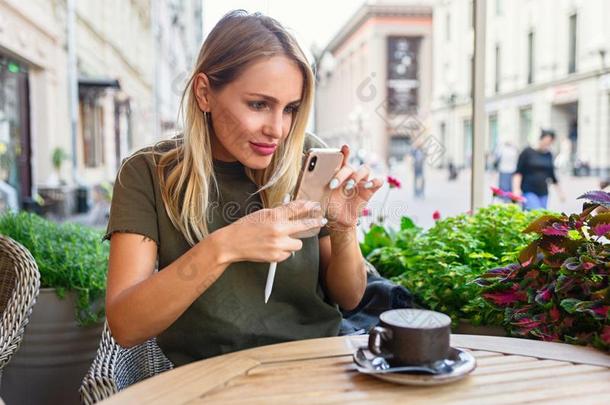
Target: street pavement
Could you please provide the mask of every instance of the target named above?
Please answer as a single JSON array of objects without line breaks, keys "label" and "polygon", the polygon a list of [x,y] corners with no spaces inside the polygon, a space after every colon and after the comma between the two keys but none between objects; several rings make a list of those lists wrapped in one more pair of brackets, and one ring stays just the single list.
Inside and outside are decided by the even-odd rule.
[{"label": "street pavement", "polygon": [[[385,207],[385,224],[395,227],[399,227],[401,216],[409,216],[418,225],[424,228],[430,228],[434,223],[433,214],[437,210],[442,218],[468,212],[470,208],[470,170],[461,170],[456,181],[448,181],[448,171],[425,167],[425,193],[423,199],[415,199],[413,189],[413,175],[410,167],[404,163],[400,163],[390,169],[390,174],[400,180],[402,184],[400,189],[391,189]],[[562,203],[559,198],[553,186],[550,186],[549,205],[550,210],[569,213],[580,212],[583,203],[575,198],[590,190],[599,189],[599,179],[595,177],[575,177],[565,174],[557,173],[558,177],[566,198]],[[378,191],[369,204],[372,215],[362,221],[364,227],[378,216],[384,198],[389,189],[387,183]],[[488,172],[485,176],[485,204],[491,204],[493,199],[490,187],[498,185],[496,172]],[[385,176],[378,174],[376,175],[385,178]]]}]

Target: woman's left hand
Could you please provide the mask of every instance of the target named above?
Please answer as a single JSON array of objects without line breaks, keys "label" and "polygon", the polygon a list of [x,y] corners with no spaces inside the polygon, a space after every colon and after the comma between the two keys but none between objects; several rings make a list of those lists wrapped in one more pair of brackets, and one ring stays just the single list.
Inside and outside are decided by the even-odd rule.
[{"label": "woman's left hand", "polygon": [[342,166],[330,183],[331,192],[327,211],[328,227],[331,229],[340,229],[355,228],[359,217],[374,193],[378,191],[383,184],[383,180],[377,178],[369,179],[370,169],[368,166],[364,165],[357,169],[353,168],[348,162],[350,153],[350,148],[346,145],[342,145],[341,152],[344,156]]}]

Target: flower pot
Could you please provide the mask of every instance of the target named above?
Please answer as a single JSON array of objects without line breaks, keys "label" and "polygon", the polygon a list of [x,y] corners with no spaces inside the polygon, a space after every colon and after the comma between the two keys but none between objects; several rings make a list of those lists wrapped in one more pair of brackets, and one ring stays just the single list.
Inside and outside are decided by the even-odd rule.
[{"label": "flower pot", "polygon": [[451,333],[462,334],[480,335],[493,336],[501,336],[503,337],[508,336],[506,331],[503,326],[491,325],[474,325],[468,320],[464,319],[460,319],[458,324]]},{"label": "flower pot", "polygon": [[30,321],[26,328],[24,338],[19,349],[5,368],[1,379],[0,394],[7,405],[18,404],[22,405],[35,404],[80,404],[78,389],[83,378],[94,359],[104,324],[85,327],[78,327],[75,318],[76,293],[68,292],[63,300],[56,295],[55,289],[42,288],[37,301],[33,308]]}]

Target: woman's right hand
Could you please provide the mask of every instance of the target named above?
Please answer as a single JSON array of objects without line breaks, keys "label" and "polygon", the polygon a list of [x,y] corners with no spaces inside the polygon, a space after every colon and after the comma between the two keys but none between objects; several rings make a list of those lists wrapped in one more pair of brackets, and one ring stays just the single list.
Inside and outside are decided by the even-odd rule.
[{"label": "woman's right hand", "polygon": [[290,257],[292,253],[301,249],[304,243],[299,239],[290,236],[301,232],[321,227],[326,224],[319,202],[297,200],[275,208],[262,209],[241,218],[235,222],[218,230],[223,241],[223,245],[228,251],[228,262],[235,262],[248,261],[255,262],[280,262]]}]

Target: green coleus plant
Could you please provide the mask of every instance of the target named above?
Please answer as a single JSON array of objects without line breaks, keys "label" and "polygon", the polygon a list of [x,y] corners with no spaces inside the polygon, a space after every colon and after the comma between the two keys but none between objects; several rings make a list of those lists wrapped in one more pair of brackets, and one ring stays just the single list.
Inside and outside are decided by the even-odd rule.
[{"label": "green coleus plant", "polygon": [[401,228],[397,231],[374,224],[365,234],[361,247],[363,254],[383,276],[409,289],[415,296],[419,305],[448,314],[454,322],[464,319],[475,325],[484,324],[501,325],[503,318],[503,313],[483,299],[480,294],[480,287],[473,282],[491,267],[508,264],[516,260],[519,251],[534,239],[533,235],[523,234],[522,230],[542,212],[526,212],[514,204],[498,204],[480,209],[474,215],[466,214],[440,219],[440,214],[435,213],[436,224],[427,231],[417,226],[407,217],[402,218]]},{"label": "green coleus plant", "polygon": [[538,237],[520,252],[518,263],[491,269],[476,281],[483,289],[482,297],[495,307],[504,311],[504,324],[513,336],[580,344],[589,344],[603,350],[610,351],[610,288],[609,284],[610,260],[610,193],[595,190],[578,197],[587,200],[580,214],[545,215],[532,222],[523,232],[534,234]]}]

